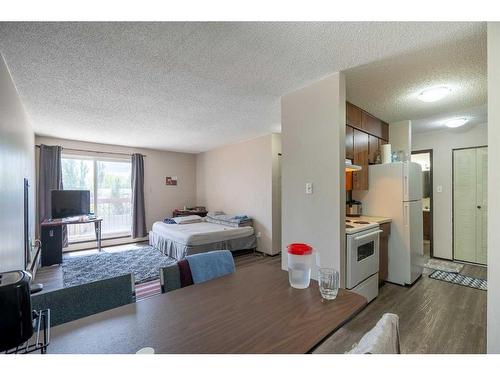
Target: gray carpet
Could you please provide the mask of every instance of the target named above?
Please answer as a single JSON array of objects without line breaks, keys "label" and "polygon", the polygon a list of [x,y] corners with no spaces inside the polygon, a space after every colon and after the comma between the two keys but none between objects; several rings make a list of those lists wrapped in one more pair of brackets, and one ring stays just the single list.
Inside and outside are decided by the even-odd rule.
[{"label": "gray carpet", "polygon": [[175,259],[166,256],[158,250],[151,246],[148,246],[137,249],[111,253],[103,252],[92,255],[72,257],[64,257],[62,265],[64,286],[68,287],[105,279],[129,273],[133,273],[137,284],[159,278],[159,268],[174,263]]}]

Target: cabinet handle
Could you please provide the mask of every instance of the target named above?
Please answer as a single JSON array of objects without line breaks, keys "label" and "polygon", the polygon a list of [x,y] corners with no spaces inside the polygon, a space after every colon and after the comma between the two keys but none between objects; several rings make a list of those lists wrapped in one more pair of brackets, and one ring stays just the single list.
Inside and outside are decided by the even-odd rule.
[{"label": "cabinet handle", "polygon": [[479,209],[483,208],[482,207],[478,205],[477,208]]}]

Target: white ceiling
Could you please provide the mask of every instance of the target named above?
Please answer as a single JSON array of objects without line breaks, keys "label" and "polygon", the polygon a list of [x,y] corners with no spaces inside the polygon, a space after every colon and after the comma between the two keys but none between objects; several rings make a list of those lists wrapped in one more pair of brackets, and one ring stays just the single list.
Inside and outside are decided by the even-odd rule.
[{"label": "white ceiling", "polygon": [[[473,127],[480,124],[487,124],[487,104],[480,106],[456,110],[445,113],[441,113],[426,118],[414,120],[412,122],[412,133],[420,133],[439,130],[448,129],[453,132],[459,132],[468,130]],[[444,125],[445,121],[458,117],[464,117],[468,119],[467,123],[461,127],[452,129],[448,128]]]},{"label": "white ceiling", "polygon": [[[346,70],[347,98],[355,104],[388,122],[404,120],[412,120],[413,132],[421,132],[442,129],[442,120],[452,117],[466,116],[471,119],[470,125],[486,121],[487,113],[487,60],[486,33],[484,29],[466,37],[436,44],[430,47],[414,50],[396,57],[391,57],[372,63]],[[431,103],[422,102],[416,98],[423,89],[442,85],[448,86],[452,90],[450,95],[439,101]]]},{"label": "white ceiling", "polygon": [[[331,73],[363,65],[347,72],[348,95],[351,100],[387,121],[427,117],[435,113],[484,104],[486,100],[485,43],[485,23],[364,23],[0,23],[0,50],[5,57],[37,134],[95,142],[191,152],[197,152],[280,130],[280,96]],[[454,97],[436,105],[425,106],[411,99],[414,89],[446,81],[455,85]],[[380,60],[388,63],[365,65]]]}]

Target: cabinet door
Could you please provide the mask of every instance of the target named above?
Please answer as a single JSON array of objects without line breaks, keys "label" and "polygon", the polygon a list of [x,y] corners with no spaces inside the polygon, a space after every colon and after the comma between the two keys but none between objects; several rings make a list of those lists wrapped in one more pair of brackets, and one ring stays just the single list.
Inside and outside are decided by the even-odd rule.
[{"label": "cabinet door", "polygon": [[389,124],[384,122],[381,122],[381,134],[382,132],[381,138],[386,141],[386,144],[389,140]]},{"label": "cabinet door", "polygon": [[379,150],[380,149],[379,140],[378,138],[371,135],[369,135],[369,153],[368,160],[370,164],[375,164],[376,160],[376,157]]},{"label": "cabinet door", "polygon": [[346,158],[349,159],[353,159],[354,157],[354,130],[351,126],[346,126],[346,131],[345,148]]},{"label": "cabinet door", "polygon": [[369,135],[356,129],[354,129],[354,164],[359,165],[363,168],[361,170],[353,173],[353,190],[368,190],[368,147],[369,139]]},{"label": "cabinet door", "polygon": [[363,111],[362,116],[361,126],[364,131],[379,138],[382,138],[382,121],[369,114]]},{"label": "cabinet door", "polygon": [[346,124],[356,128],[361,128],[361,124],[362,110],[359,108],[348,102],[346,102]]}]

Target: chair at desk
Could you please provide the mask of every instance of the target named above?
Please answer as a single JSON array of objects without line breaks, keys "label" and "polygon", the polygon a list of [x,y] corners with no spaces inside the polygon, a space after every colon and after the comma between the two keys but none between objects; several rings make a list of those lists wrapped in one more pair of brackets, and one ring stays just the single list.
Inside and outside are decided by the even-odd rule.
[{"label": "chair at desk", "polygon": [[227,250],[218,250],[209,252],[191,255],[180,261],[174,264],[164,267],[160,269],[160,276],[161,292],[164,293],[187,286],[201,283],[230,274],[236,271],[233,257],[231,252]]},{"label": "chair at desk", "polygon": [[78,319],[124,305],[135,302],[135,294],[134,277],[132,273],[120,276],[56,290],[35,294],[31,296],[33,309],[37,310],[50,309],[51,321],[51,327]]}]

